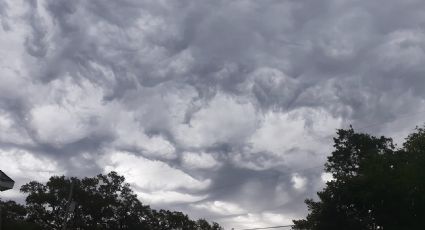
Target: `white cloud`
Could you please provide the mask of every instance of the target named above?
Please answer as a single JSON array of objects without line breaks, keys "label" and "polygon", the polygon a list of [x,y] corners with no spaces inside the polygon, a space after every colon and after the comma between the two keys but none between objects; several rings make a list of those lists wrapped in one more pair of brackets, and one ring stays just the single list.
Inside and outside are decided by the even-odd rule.
[{"label": "white cloud", "polygon": [[220,223],[221,223],[228,228],[242,229],[245,228],[257,228],[273,226],[289,225],[292,224],[292,220],[297,218],[291,215],[265,211],[261,213],[248,213],[243,215],[239,215],[235,217],[225,218],[220,219]]},{"label": "white cloud", "polygon": [[12,177],[17,178],[35,178],[41,181],[46,181],[49,177],[55,173],[61,173],[60,169],[57,166],[56,162],[42,155],[38,156],[39,155],[33,153],[18,149],[12,149],[8,150],[1,150],[0,153],[1,159],[0,164],[0,168]]},{"label": "white cloud", "polygon": [[0,150],[0,169],[13,179],[16,183],[13,189],[3,192],[2,195],[9,198],[18,198],[22,196],[19,192],[20,186],[26,183],[30,182],[30,180],[36,180],[40,182],[45,182],[52,176],[57,175],[61,175],[65,172],[59,168],[56,162],[40,154],[36,154],[26,151],[18,149]]},{"label": "white cloud", "polygon": [[240,143],[250,136],[252,132],[257,126],[257,114],[255,109],[252,104],[245,102],[240,102],[231,97],[219,94],[209,102],[208,106],[203,108],[194,114],[191,119],[189,124],[183,124],[178,127],[176,135],[177,139],[185,146],[192,147],[205,147],[220,143],[230,143],[235,144]]},{"label": "white cloud", "polygon": [[59,145],[73,142],[85,137],[85,128],[83,123],[78,116],[78,114],[72,113],[64,108],[58,105],[46,105],[33,109],[32,114],[32,124],[39,136],[42,141],[49,142]]},{"label": "white cloud", "polygon": [[165,191],[161,190],[159,191],[145,192],[137,191],[136,193],[141,201],[150,204],[160,205],[163,204],[190,203],[195,202],[206,198],[207,196],[206,195],[202,196],[192,195],[190,194],[173,191]]},{"label": "white cloud", "polygon": [[198,204],[193,204],[192,206],[197,209],[204,209],[204,211],[211,212],[222,215],[234,215],[242,213],[246,212],[245,211],[245,210],[234,203],[222,201],[208,201],[210,202],[206,202]]},{"label": "white cloud", "polygon": [[215,159],[210,153],[200,152],[202,153],[188,152],[183,152],[182,155],[183,166],[188,168],[191,169],[208,169],[213,168],[219,165],[219,164]]},{"label": "white cloud", "polygon": [[161,136],[157,135],[150,136],[146,135],[145,130],[142,124],[136,119],[137,115],[133,113],[129,112],[121,112],[121,114],[118,118],[115,126],[117,138],[112,145],[119,149],[122,148],[127,149],[125,148],[133,149],[141,153],[146,156],[161,159],[175,159],[177,156],[175,152],[175,148],[172,143],[165,139]]},{"label": "white cloud", "polygon": [[340,119],[332,117],[332,115],[325,111],[320,109],[319,110],[304,108],[300,108],[286,113],[270,112],[265,115],[261,126],[250,139],[253,145],[253,151],[268,151],[277,154],[283,154],[288,151],[295,148],[307,151],[312,150],[316,150],[319,148],[323,148],[322,137],[328,135],[332,135],[341,123]]},{"label": "white cloud", "polygon": [[210,184],[210,180],[198,180],[180,170],[171,167],[167,164],[161,161],[153,160],[149,160],[141,156],[138,156],[123,152],[116,152],[104,156],[98,163],[106,172],[114,170],[120,174],[125,176],[128,182],[135,185],[136,190],[140,189],[144,191],[154,192],[163,191],[173,191],[178,189],[186,188],[184,189],[198,190],[206,188]]},{"label": "white cloud", "polygon": [[291,178],[292,184],[293,182],[293,187],[297,190],[301,191],[305,190],[305,187],[307,183],[307,178],[303,177],[300,175],[296,173],[294,173]]},{"label": "white cloud", "polygon": [[103,89],[88,81],[76,82],[69,75],[62,79],[58,79],[52,82],[48,85],[41,88],[40,95],[37,95],[37,101],[34,107],[31,111],[30,122],[33,129],[38,136],[39,140],[45,143],[49,143],[53,145],[60,146],[74,142],[89,136],[98,132],[104,133],[103,129],[108,129],[109,127],[105,119],[108,115],[109,105],[101,102],[103,101]]},{"label": "white cloud", "polygon": [[30,145],[34,144],[27,132],[24,128],[19,126],[10,116],[9,114],[0,114],[0,141],[7,143],[21,144],[25,144]]},{"label": "white cloud", "polygon": [[[323,153],[329,152],[331,148],[329,136],[334,134],[335,130],[341,126],[341,119],[335,118],[327,112],[321,109],[300,108],[286,113],[274,112],[270,112],[266,113],[260,127],[255,131],[249,141],[253,146],[249,150],[250,154],[255,156],[258,152],[262,154],[265,152],[275,158],[273,162],[266,163],[271,166],[284,163],[284,164],[297,169],[301,169],[313,166],[317,166],[317,162],[323,162]],[[316,159],[311,161],[305,162],[303,159],[307,157],[316,157]],[[316,153],[319,155],[311,156],[311,153]]]}]

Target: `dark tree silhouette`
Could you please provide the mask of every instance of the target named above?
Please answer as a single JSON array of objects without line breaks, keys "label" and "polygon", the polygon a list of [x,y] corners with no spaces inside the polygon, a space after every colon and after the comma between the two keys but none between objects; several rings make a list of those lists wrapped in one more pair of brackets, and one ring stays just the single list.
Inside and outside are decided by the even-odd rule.
[{"label": "dark tree silhouette", "polygon": [[318,195],[319,201],[305,200],[310,214],[303,220],[295,220],[293,229],[321,230],[346,229],[344,230],[375,229],[393,230],[400,229],[424,229],[425,225],[425,169],[425,131],[421,128],[417,128],[414,133],[410,134],[401,148],[396,148],[390,138],[383,137],[379,138],[356,132],[351,128],[347,130],[338,130],[334,145],[335,149],[330,156],[325,166],[325,170],[333,175],[333,180],[327,183],[325,188]]},{"label": "dark tree silhouette", "polygon": [[[22,208],[22,213],[14,219],[22,219],[22,222],[34,223],[42,229],[47,230],[60,230],[65,223],[68,229],[85,229],[89,230],[104,229],[124,230],[137,229],[166,230],[164,229],[195,230],[216,230],[223,229],[217,224],[210,225],[207,221],[201,220],[196,221],[192,220],[186,215],[180,212],[174,212],[166,210],[156,211],[142,204],[130,188],[129,184],[125,183],[125,177],[119,176],[116,172],[112,172],[106,175],[98,175],[94,177],[81,179],[75,178],[67,178],[63,176],[55,176],[50,178],[48,182],[44,184],[34,181],[29,182],[21,187],[21,191],[27,195],[26,200],[26,206],[17,206]],[[72,208],[72,212],[66,212]]]},{"label": "dark tree silhouette", "polygon": [[8,201],[4,202],[0,200],[0,205],[2,209],[1,214],[1,218],[2,222],[1,222],[3,229],[26,230],[41,230],[43,229],[39,226],[35,224],[27,222],[26,219],[27,211],[25,206],[16,203],[16,202],[12,201]]}]

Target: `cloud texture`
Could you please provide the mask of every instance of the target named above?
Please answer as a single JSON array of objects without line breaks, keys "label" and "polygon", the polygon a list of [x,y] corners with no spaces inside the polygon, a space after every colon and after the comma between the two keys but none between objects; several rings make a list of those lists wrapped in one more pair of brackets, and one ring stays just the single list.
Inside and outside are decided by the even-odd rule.
[{"label": "cloud texture", "polygon": [[[346,0],[184,1],[151,0],[93,1],[39,0],[24,1],[0,0],[0,167],[16,179],[19,185],[31,179],[45,180],[51,175],[61,173],[71,176],[83,176],[114,170],[124,175],[144,202],[156,207],[185,211],[193,217],[218,221],[227,227],[251,227],[288,224],[292,218],[301,218],[306,212],[302,200],[313,195],[324,183],[321,166],[331,150],[331,137],[337,129],[352,124],[360,130],[377,134],[386,133],[399,140],[416,125],[422,123],[425,101],[425,2],[420,0],[350,1]],[[4,196],[17,197],[18,193],[11,191]]]}]

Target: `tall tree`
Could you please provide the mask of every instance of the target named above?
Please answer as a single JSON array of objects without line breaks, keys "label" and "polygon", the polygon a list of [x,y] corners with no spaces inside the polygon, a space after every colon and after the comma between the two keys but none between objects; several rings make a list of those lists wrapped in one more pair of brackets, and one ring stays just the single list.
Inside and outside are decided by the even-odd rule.
[{"label": "tall tree", "polygon": [[[74,178],[69,178],[54,176],[45,184],[33,181],[27,184],[22,186],[21,191],[28,194],[26,201],[28,209],[28,219],[40,225],[45,229],[59,229],[69,221],[68,225],[78,228],[87,229],[134,229],[137,227],[144,227],[148,225],[148,221],[143,219],[151,209],[147,206],[143,206],[129,187],[129,184],[124,183],[124,177],[117,175],[114,171],[106,175],[101,175],[91,178],[85,178],[81,180]],[[73,212],[68,212],[71,206],[75,206]]]},{"label": "tall tree", "polygon": [[156,211],[142,204],[134,193],[130,188],[129,184],[125,183],[125,177],[119,176],[116,172],[112,172],[106,175],[101,174],[94,177],[87,177],[82,179],[74,178],[67,178],[63,176],[54,176],[45,184],[34,181],[28,183],[21,187],[21,191],[28,194],[26,201],[27,205],[25,209],[27,213],[26,218],[29,222],[35,223],[46,230],[55,230],[62,229],[65,223],[68,229],[85,229],[89,230],[104,229],[124,230],[137,229],[163,230],[168,229],[191,230],[217,230],[222,228],[215,223],[211,226],[208,222],[196,221],[191,220],[188,216],[180,212],[173,212],[166,210]]},{"label": "tall tree", "polygon": [[294,229],[320,230],[325,229],[329,230],[336,229],[383,229],[387,230],[398,229],[422,229],[425,225],[425,220],[421,217],[425,215],[425,170],[425,130],[418,127],[415,132],[410,134],[401,148],[396,148],[390,138],[382,137],[377,138],[369,135],[356,132],[351,128],[347,130],[338,130],[334,145],[335,149],[330,156],[325,166],[325,170],[333,175],[333,180],[327,183],[325,188],[317,194],[320,201],[306,200],[309,213],[305,220],[294,220]]}]

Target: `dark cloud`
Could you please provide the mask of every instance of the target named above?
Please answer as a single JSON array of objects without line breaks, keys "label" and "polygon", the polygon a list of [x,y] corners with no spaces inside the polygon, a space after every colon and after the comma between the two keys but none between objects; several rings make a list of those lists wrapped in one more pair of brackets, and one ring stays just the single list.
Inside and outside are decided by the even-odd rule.
[{"label": "dark cloud", "polygon": [[155,206],[183,210],[194,216],[217,220],[228,226],[250,227],[265,224],[284,224],[305,214],[304,199],[313,196],[323,184],[321,165],[331,150],[331,137],[336,129],[351,124],[363,131],[392,135],[398,140],[421,121],[425,99],[425,68],[424,2],[418,0],[369,2],[337,0],[237,1],[64,1],[50,0],[22,2],[0,0],[0,20],[2,24],[0,43],[0,130],[0,154],[6,163],[0,164],[22,183],[32,179],[44,180],[53,173],[64,173],[68,175],[88,175],[115,169],[127,177],[142,200]]}]

